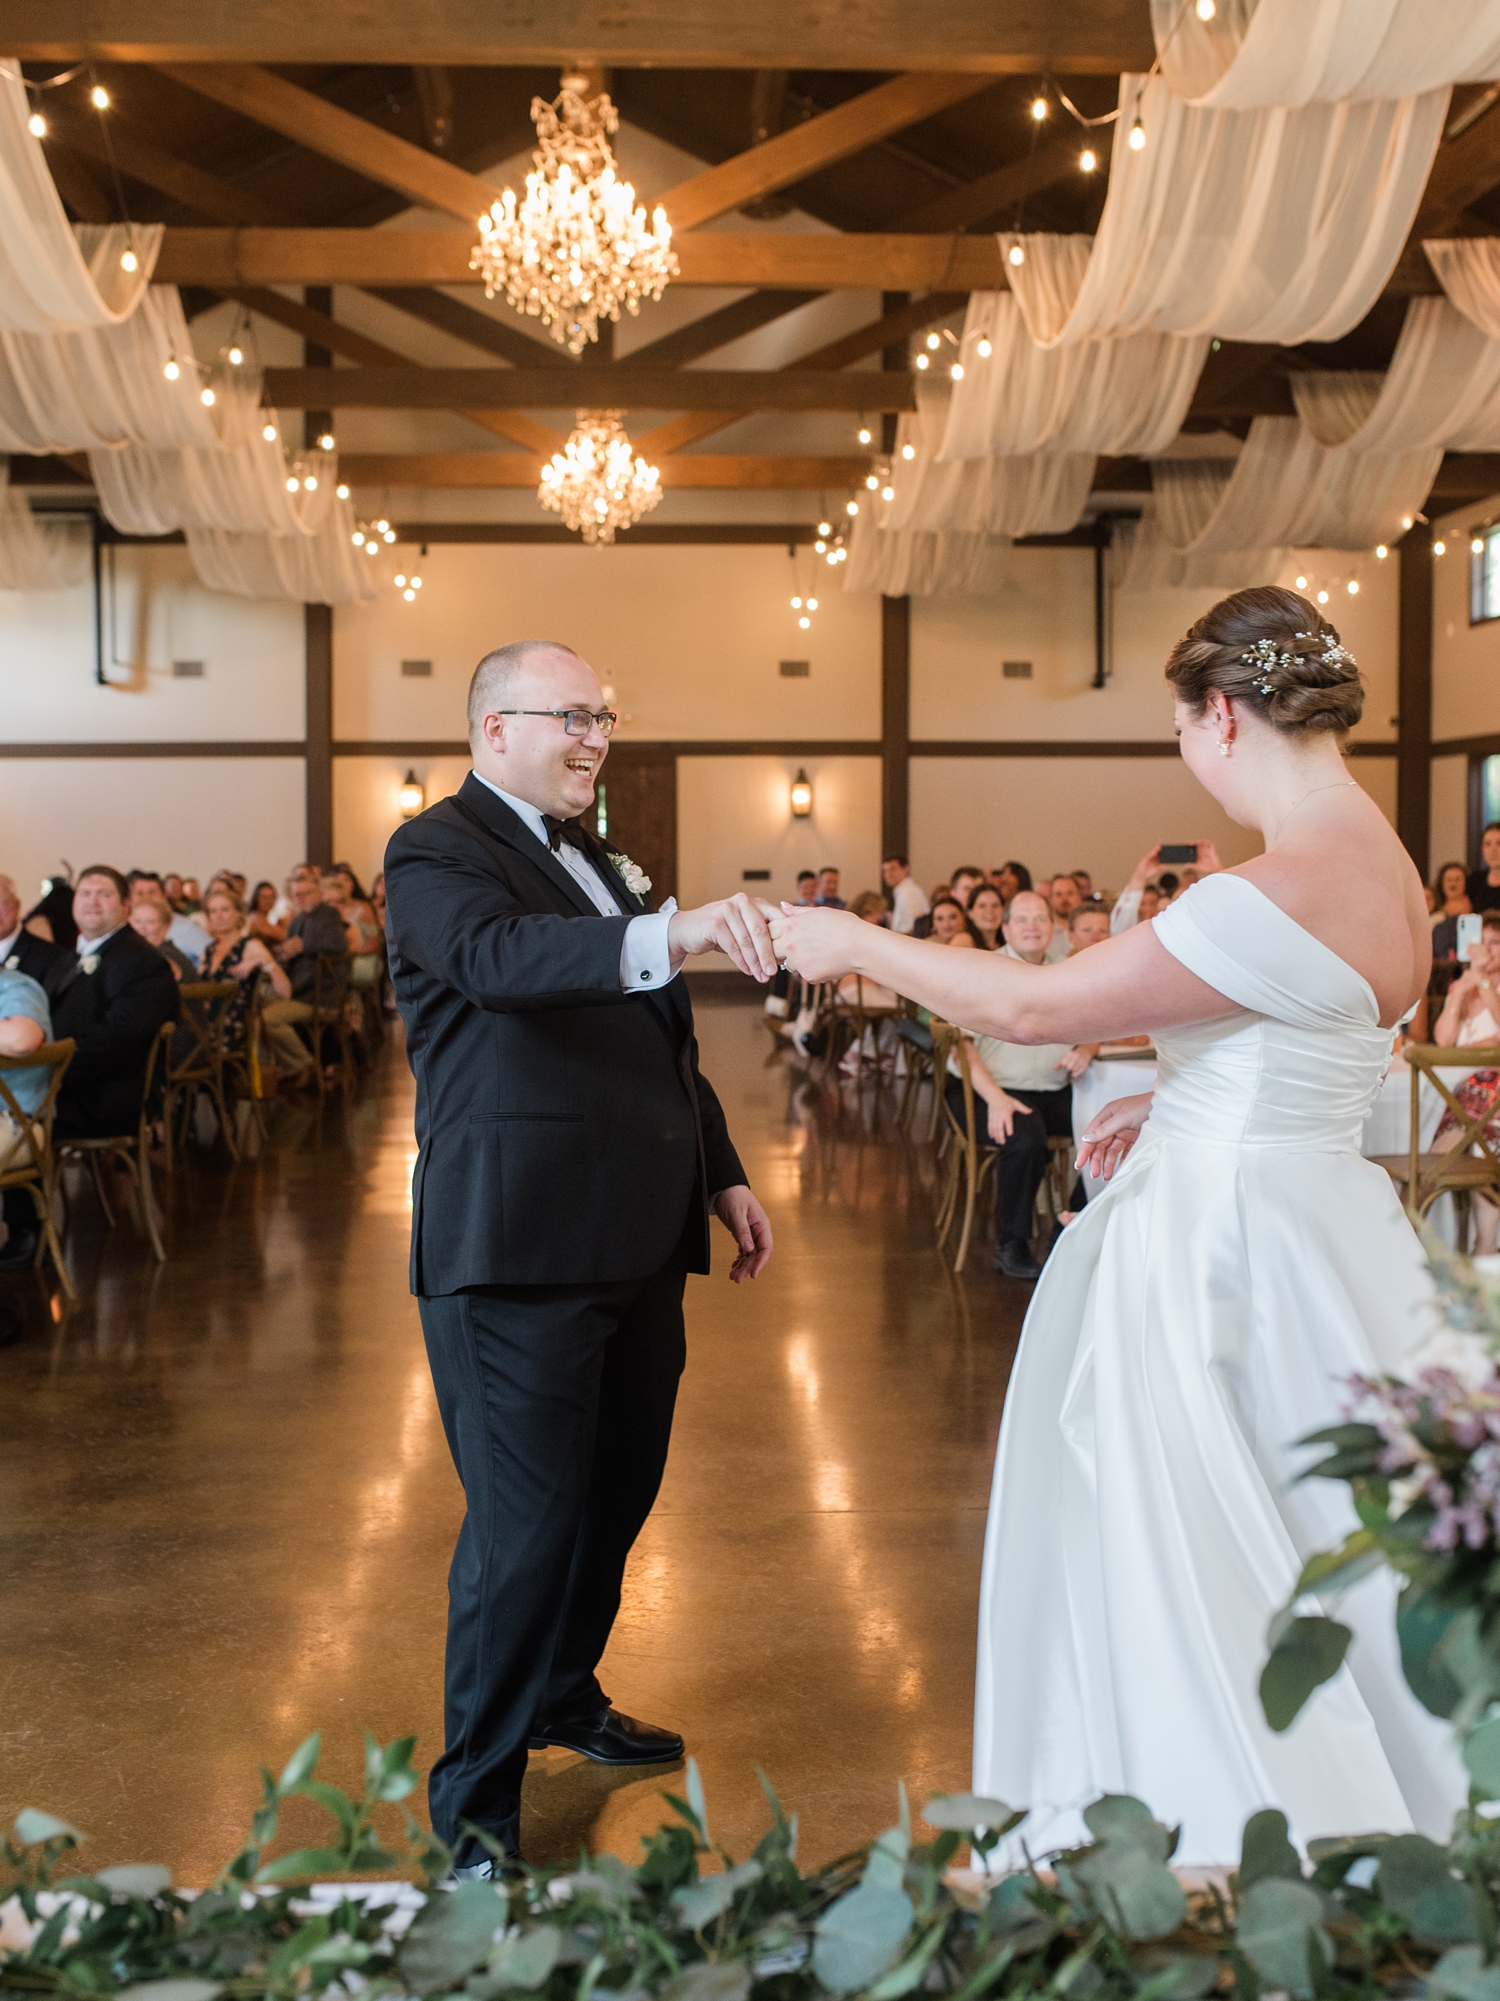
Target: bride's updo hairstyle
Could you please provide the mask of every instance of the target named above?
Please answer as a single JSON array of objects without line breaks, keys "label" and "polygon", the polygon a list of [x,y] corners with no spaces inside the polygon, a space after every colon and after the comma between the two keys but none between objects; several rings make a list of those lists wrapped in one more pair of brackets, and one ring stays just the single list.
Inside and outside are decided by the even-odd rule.
[{"label": "bride's updo hairstyle", "polygon": [[1312,604],[1291,590],[1269,586],[1242,590],[1222,600],[1192,626],[1172,650],[1165,672],[1179,699],[1200,714],[1212,689],[1244,704],[1286,737],[1321,733],[1345,734],[1361,719],[1364,696],[1359,670],[1351,654],[1339,642],[1339,635]]}]

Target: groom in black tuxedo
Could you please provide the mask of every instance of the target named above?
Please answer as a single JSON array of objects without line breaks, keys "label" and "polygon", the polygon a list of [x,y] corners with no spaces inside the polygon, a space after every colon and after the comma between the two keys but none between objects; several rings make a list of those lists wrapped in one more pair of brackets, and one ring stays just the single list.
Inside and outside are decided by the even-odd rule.
[{"label": "groom in black tuxedo", "polygon": [[468,1505],[449,1575],[444,1751],[430,1774],[431,1819],[464,1873],[489,1874],[488,1852],[464,1824],[518,1857],[520,1792],[529,1747],[564,1746],[606,1764],[650,1764],[680,1757],[683,1739],[615,1711],[595,1675],[620,1601],[624,1564],[660,1488],[684,1348],[682,1301],[686,1272],[708,1272],[711,1210],[737,1241],[733,1280],[756,1277],[772,1251],[769,1222],[747,1185],[715,1093],[699,1071],[690,1002],[677,973],[686,954],[720,949],[750,976],[767,980],[776,966],[762,909],[743,895],[689,912],[647,912],[645,879],[583,826],[614,723],[592,669],[564,645],[521,641],[485,656],[471,680],[468,722],[474,769],[457,792],[400,828],[385,853],[390,968],[418,1089],[411,1270],[442,1419]]}]

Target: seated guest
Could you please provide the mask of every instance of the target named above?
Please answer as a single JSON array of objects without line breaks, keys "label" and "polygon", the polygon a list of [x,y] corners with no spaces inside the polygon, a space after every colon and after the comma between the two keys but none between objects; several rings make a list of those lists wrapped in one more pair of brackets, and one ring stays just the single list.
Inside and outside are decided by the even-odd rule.
[{"label": "seated guest", "polygon": [[[208,944],[208,933],[192,916],[172,912],[168,906],[168,934],[171,942],[189,963],[196,968]],[[136,870],[129,875],[131,908],[139,898],[167,903],[162,879],[152,872]]]},{"label": "seated guest", "polygon": [[1078,889],[1081,900],[1088,901],[1094,897],[1094,892],[1092,878],[1090,872],[1084,869],[1077,869],[1070,872],[1071,878]]},{"label": "seated guest", "polygon": [[23,925],[20,897],[10,876],[0,875],[0,968],[24,974],[42,986],[50,1001],[54,1001],[76,971],[76,958],[73,953],[32,932]]},{"label": "seated guest", "polygon": [[[1047,1168],[1049,1136],[1072,1138],[1071,1081],[1085,1071],[1095,1052],[1092,1046],[1039,1045],[1020,1046],[982,1035],[971,1040],[970,1063],[974,1092],[986,1105],[986,1144],[995,1150],[997,1244],[993,1266],[1007,1276],[1030,1280],[1041,1274],[1030,1248],[1034,1202]],[[1053,928],[1048,902],[1036,893],[1021,892],[1011,901],[1004,929],[1003,955],[1034,965],[1044,963]],[[948,1100],[961,1123],[963,1116],[962,1081],[950,1073],[944,1085]]]},{"label": "seated guest", "polygon": [[1473,907],[1468,894],[1466,873],[1461,863],[1452,862],[1439,869],[1435,883],[1436,899],[1432,915],[1432,952],[1435,960],[1457,961],[1457,917],[1472,913]]},{"label": "seated guest", "polygon": [[[890,989],[857,974],[846,974],[836,987],[836,999],[845,1006],[874,1010],[895,1010],[899,997]],[[881,927],[886,925],[888,915],[884,898],[878,891],[863,891],[851,902],[850,910],[863,921]],[[858,1070],[861,1052],[856,1044],[846,1053],[841,1068]],[[875,1055],[875,1025],[867,1024],[864,1031],[865,1056]]]},{"label": "seated guest", "polygon": [[274,945],[283,942],[286,934],[284,923],[275,920],[273,915],[278,901],[275,885],[266,879],[257,883],[247,905],[246,918],[250,934],[268,944]]},{"label": "seated guest", "polygon": [[1060,874],[1053,878],[1049,887],[1047,898],[1054,922],[1065,925],[1071,913],[1083,899],[1076,881],[1072,875]]},{"label": "seated guest", "polygon": [[163,890],[169,904],[174,912],[178,911],[182,900],[183,890],[183,879],[180,872],[166,871],[161,878]]},{"label": "seated guest", "polygon": [[882,877],[889,895],[892,918],[890,929],[904,935],[915,935],[915,927],[919,919],[930,914],[930,901],[912,876],[907,857],[894,853],[882,862]]},{"label": "seated guest", "polygon": [[1071,914],[1067,926],[1069,956],[1074,956],[1092,946],[1107,940],[1110,935],[1110,915],[1098,901],[1088,901],[1080,904]]},{"label": "seated guest", "polygon": [[201,893],[199,881],[196,877],[187,876],[182,878],[181,913],[189,915],[196,913],[201,907]]},{"label": "seated guest", "polygon": [[933,900],[930,916],[930,940],[940,944],[972,949],[978,945],[977,935],[962,904],[953,895],[939,895]]},{"label": "seated guest", "polygon": [[1489,908],[1500,908],[1500,822],[1490,822],[1483,828],[1481,839],[1481,866],[1468,876],[1467,888],[1471,909],[1482,914]]},{"label": "seated guest", "polygon": [[949,891],[967,911],[968,902],[975,888],[986,880],[983,870],[971,865],[962,865],[952,872],[949,885]]},{"label": "seated guest", "polygon": [[[5,1059],[29,1056],[52,1038],[47,995],[36,980],[0,960],[0,1075],[25,1118],[40,1110],[51,1078],[47,1069],[8,1069]],[[17,1266],[33,1260],[37,1244],[36,1209],[27,1190],[15,1187],[0,1196],[0,1267]],[[5,1102],[0,1099],[0,1171],[29,1164],[29,1149],[23,1128]]]},{"label": "seated guest", "polygon": [[378,950],[382,934],[371,907],[347,864],[336,864],[322,875],[323,900],[337,909],[345,924],[349,951],[355,955],[368,956]]},{"label": "seated guest", "polygon": [[55,1129],[60,1137],[100,1137],[130,1134],[136,1129],[148,1060],[159,1028],[181,1016],[177,982],[167,961],[130,927],[127,914],[128,884],[123,874],[108,865],[92,865],[79,876],[72,904],[77,930],[78,969],[52,1012],[56,1038],[73,1038],[77,1047],[59,1096]]},{"label": "seated guest", "polygon": [[803,870],[798,872],[794,902],[800,907],[814,907],[817,901],[817,886],[818,880],[816,872],[811,870]]},{"label": "seated guest", "polygon": [[166,900],[132,894],[129,922],[132,929],[167,960],[178,982],[195,980],[200,976],[196,964],[172,942],[170,935],[171,913]]},{"label": "seated guest", "polygon": [[46,879],[43,896],[24,919],[24,929],[46,941],[55,943],[71,953],[77,933],[72,914],[73,886],[68,874]]},{"label": "seated guest", "polygon": [[[1159,842],[1140,860],[1110,912],[1110,931],[1116,935],[1153,916],[1170,901],[1181,885],[1178,875],[1169,872],[1158,875],[1160,846]],[[1198,856],[1195,880],[1222,868],[1213,841],[1201,841],[1196,844]]]},{"label": "seated guest", "polygon": [[386,911],[385,872],[382,868],[373,878],[369,900],[382,933],[386,926]]},{"label": "seated guest", "polygon": [[[1470,962],[1452,983],[1432,1031],[1432,1041],[1449,1048],[1500,1044],[1500,910],[1482,914],[1480,938],[1471,946]],[[1467,1118],[1488,1110],[1492,1113],[1482,1132],[1491,1147],[1500,1142],[1500,1070],[1477,1068],[1453,1087],[1453,1096]],[[1486,1193],[1477,1190],[1474,1213],[1476,1248],[1480,1253],[1494,1254],[1500,1234],[1500,1214]],[[1450,1108],[1443,1113],[1432,1142],[1434,1152],[1451,1151],[1463,1137],[1463,1126]]]},{"label": "seated guest", "polygon": [[1001,942],[1001,929],[1004,918],[1004,906],[998,890],[990,883],[980,882],[971,893],[968,904],[968,914],[982,948],[988,950],[997,950]]},{"label": "seated guest", "polygon": [[275,1054],[278,1070],[294,1089],[316,1081],[316,1057],[298,1035],[296,1024],[312,1022],[317,955],[324,953],[342,954],[348,951],[345,927],[338,910],[323,900],[322,877],[311,865],[303,865],[293,877],[292,890],[296,908],[287,925],[288,936],[275,951],[275,957],[289,972],[291,995],[267,1002],[261,1017],[266,1036]]},{"label": "seated guest", "polygon": [[817,906],[841,909],[846,907],[839,895],[840,873],[836,867],[825,866],[818,872],[817,893],[814,900]]},{"label": "seated guest", "polygon": [[257,982],[264,975],[280,1001],[291,1001],[293,992],[292,980],[275,960],[265,942],[250,932],[242,899],[228,883],[222,881],[209,889],[202,912],[211,938],[202,963],[202,978],[214,980],[238,979],[241,988],[224,1015],[224,1047],[236,1051],[244,1044],[246,1023]]},{"label": "seated guest", "polygon": [[991,880],[1001,896],[1002,902],[1007,903],[1021,890],[1030,890],[1034,887],[1030,872],[1022,863],[1010,860],[991,872]]}]

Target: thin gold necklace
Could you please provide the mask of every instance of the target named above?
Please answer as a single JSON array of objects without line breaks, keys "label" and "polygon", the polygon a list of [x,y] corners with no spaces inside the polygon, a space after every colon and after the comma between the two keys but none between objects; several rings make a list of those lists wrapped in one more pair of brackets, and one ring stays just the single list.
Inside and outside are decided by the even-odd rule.
[{"label": "thin gold necklace", "polygon": [[1323,786],[1312,788],[1300,797],[1287,812],[1284,817],[1290,817],[1291,813],[1298,809],[1307,799],[1324,790],[1358,786],[1358,782],[1351,779],[1346,781],[1334,781]]}]

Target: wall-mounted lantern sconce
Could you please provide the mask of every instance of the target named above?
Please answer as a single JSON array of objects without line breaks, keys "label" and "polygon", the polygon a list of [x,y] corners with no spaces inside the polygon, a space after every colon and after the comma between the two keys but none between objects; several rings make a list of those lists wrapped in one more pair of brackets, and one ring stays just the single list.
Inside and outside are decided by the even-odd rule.
[{"label": "wall-mounted lantern sconce", "polygon": [[790,804],[791,812],[794,817],[808,817],[812,814],[813,798],[812,786],[804,768],[799,768],[790,790]]},{"label": "wall-mounted lantern sconce", "polygon": [[409,769],[398,793],[399,808],[403,819],[408,820],[420,813],[425,805],[425,790],[414,771]]}]

